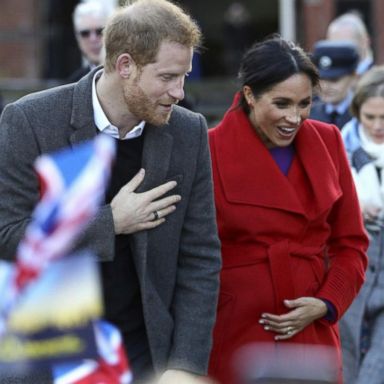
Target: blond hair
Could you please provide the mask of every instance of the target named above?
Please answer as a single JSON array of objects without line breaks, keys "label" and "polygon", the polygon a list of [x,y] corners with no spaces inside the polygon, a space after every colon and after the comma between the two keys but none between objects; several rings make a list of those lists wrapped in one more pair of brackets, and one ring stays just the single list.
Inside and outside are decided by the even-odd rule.
[{"label": "blond hair", "polygon": [[360,111],[361,107],[369,98],[374,97],[379,97],[384,98],[384,64],[379,66],[375,66],[370,69],[362,76],[357,84],[353,98],[351,103],[350,108],[352,115],[359,119]]}]

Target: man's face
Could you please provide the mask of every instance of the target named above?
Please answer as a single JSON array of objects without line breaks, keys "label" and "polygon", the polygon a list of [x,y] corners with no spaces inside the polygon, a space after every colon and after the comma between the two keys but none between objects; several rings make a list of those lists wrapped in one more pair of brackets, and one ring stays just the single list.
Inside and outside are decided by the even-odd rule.
[{"label": "man's face", "polygon": [[102,58],[102,48],[103,44],[102,39],[102,31],[104,27],[104,19],[95,15],[89,15],[80,17],[78,24],[75,29],[76,36],[78,44],[83,56],[93,65],[100,65]]},{"label": "man's face", "polygon": [[336,105],[345,99],[350,89],[351,90],[355,83],[355,75],[354,74],[350,75],[346,75],[335,79],[321,79],[320,86],[321,84],[321,98],[324,102]]},{"label": "man's face", "polygon": [[172,111],[172,106],[184,98],[184,81],[185,77],[191,70],[191,66],[193,49],[173,42],[163,42],[160,46],[155,62],[146,65],[138,69],[134,75],[124,81],[124,85],[123,89],[125,102],[131,114],[135,116],[139,121],[143,120],[154,125],[162,125],[168,122]]}]

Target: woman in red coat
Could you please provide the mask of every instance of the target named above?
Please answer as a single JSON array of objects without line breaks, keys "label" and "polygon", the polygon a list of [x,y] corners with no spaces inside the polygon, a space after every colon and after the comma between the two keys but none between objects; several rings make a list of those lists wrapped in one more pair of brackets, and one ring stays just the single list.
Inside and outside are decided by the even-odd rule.
[{"label": "woman in red coat", "polygon": [[[239,384],[243,378],[237,376],[236,369],[244,376],[247,368],[251,368],[253,381],[267,377],[315,380],[321,379],[325,382],[341,382],[340,346],[337,322],[356,296],[363,282],[366,265],[367,238],[364,231],[354,185],[339,130],[335,126],[308,119],[313,91],[319,85],[318,73],[307,54],[292,43],[275,36],[253,46],[242,59],[239,76],[243,86],[221,122],[209,132],[212,158],[217,216],[222,247],[223,267],[221,275],[221,287],[209,374],[223,384]],[[248,365],[239,356],[254,345],[264,346]],[[337,363],[334,372],[325,361],[331,355],[315,354],[321,346],[336,354],[330,363]],[[266,358],[280,363],[268,366],[260,361],[264,350]],[[311,368],[317,364],[321,368],[315,373]]]}]

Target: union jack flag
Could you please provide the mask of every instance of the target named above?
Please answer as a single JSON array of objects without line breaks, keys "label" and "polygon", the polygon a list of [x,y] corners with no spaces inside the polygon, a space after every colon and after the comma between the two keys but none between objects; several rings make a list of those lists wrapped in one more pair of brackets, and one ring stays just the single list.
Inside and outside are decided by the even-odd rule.
[{"label": "union jack flag", "polygon": [[30,222],[16,252],[16,266],[12,280],[6,296],[2,298],[0,317],[0,335],[4,326],[3,322],[20,294],[27,285],[38,277],[51,261],[67,254],[76,238],[97,211],[107,183],[115,151],[113,140],[105,135],[98,135],[95,140],[79,145],[73,150],[66,149],[53,154],[45,154],[36,159],[35,168],[40,180],[41,190],[41,199],[35,208]]},{"label": "union jack flag", "polygon": [[96,213],[104,193],[114,155],[114,144],[107,135],[100,135],[93,141],[77,146],[75,151],[65,150],[52,155],[44,155],[38,158],[35,165],[40,180],[41,192],[41,199],[35,210],[30,224],[26,230],[25,236],[18,248],[17,255],[18,275],[16,280],[18,289],[35,277],[48,265],[50,261],[63,256],[68,253],[75,239]]},{"label": "union jack flag", "polygon": [[104,321],[96,321],[94,326],[99,357],[98,361],[92,360],[85,360],[81,362],[70,364],[58,364],[53,368],[54,384],[129,384],[132,380],[132,375],[128,361],[126,357],[122,342],[121,335],[117,329],[112,325]]},{"label": "union jack flag", "polygon": [[[68,149],[52,154],[43,155],[36,160],[35,167],[41,186],[41,198],[33,213],[23,239],[20,243],[16,253],[16,264],[12,274],[8,288],[2,296],[0,307],[0,338],[6,330],[7,318],[28,285],[36,281],[53,260],[66,256],[70,251],[75,240],[96,213],[104,195],[115,152],[114,141],[108,136],[100,134],[93,140],[80,145],[73,149]],[[96,342],[99,355],[98,361],[94,360],[81,361],[70,365],[58,364],[53,367],[55,384],[97,384],[104,383],[123,384],[130,383],[132,377],[119,332],[114,326],[103,321],[95,321],[94,326]]]}]

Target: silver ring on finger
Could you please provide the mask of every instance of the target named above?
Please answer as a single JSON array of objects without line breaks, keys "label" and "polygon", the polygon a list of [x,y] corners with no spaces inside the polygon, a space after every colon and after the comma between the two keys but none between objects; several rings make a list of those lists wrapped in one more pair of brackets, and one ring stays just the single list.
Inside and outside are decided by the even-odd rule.
[{"label": "silver ring on finger", "polygon": [[153,213],[154,215],[154,219],[151,221],[155,221],[159,219],[160,217],[159,213],[156,209]]},{"label": "silver ring on finger", "polygon": [[287,335],[289,335],[293,334],[294,329],[292,328],[294,327],[287,327],[286,332]]}]

